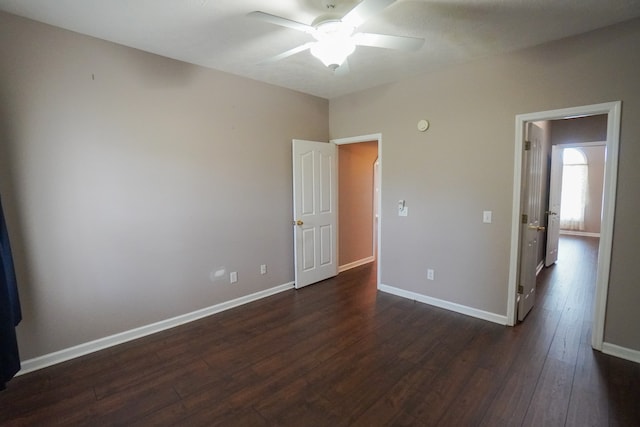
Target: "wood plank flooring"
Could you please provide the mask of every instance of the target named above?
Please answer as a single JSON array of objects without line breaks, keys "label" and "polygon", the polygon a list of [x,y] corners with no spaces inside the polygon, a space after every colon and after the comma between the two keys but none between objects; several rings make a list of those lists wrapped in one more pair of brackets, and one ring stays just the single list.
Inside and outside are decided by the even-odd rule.
[{"label": "wood plank flooring", "polygon": [[512,329],[376,291],[374,266],[364,266],[342,273],[336,278],[296,291],[289,291],[148,337],[15,378],[0,395],[0,426],[112,425],[143,426],[183,425],[188,426],[386,426],[522,426],[640,426],[640,365],[592,351],[590,347],[591,319],[598,239],[562,237],[558,264],[540,273],[536,306],[522,324]]}]

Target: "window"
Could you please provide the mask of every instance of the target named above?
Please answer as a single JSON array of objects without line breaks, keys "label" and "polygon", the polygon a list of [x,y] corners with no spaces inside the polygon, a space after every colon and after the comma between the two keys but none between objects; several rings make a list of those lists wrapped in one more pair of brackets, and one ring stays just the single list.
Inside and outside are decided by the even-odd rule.
[{"label": "window", "polygon": [[585,206],[587,201],[588,173],[588,165],[586,157],[582,150],[575,148],[567,148],[563,150],[563,166],[561,200],[560,229],[584,231]]}]

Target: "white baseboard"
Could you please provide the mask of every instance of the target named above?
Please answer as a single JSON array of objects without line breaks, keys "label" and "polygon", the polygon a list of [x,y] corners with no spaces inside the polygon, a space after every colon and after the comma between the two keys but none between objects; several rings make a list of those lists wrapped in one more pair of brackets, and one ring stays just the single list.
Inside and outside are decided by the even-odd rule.
[{"label": "white baseboard", "polygon": [[413,292],[382,284],[377,287],[381,291],[423,303],[445,309],[462,314],[503,325],[507,325],[507,315],[500,315],[470,307],[455,303],[431,297]]},{"label": "white baseboard", "polygon": [[564,235],[582,236],[587,237],[600,237],[600,233],[588,232],[579,231],[567,230],[560,230],[559,234]]},{"label": "white baseboard", "polygon": [[347,270],[363,265],[376,261],[374,256],[369,256],[371,257],[364,258],[360,260],[355,261],[338,267],[338,272],[340,273]]},{"label": "white baseboard", "polygon": [[640,363],[640,351],[626,348],[611,343],[603,342],[602,347],[602,352],[609,355],[617,357],[634,362]]},{"label": "white baseboard", "polygon": [[188,313],[130,330],[78,345],[21,362],[22,368],[17,375],[21,375],[94,352],[162,331],[190,322],[242,305],[294,288],[294,281],[285,284],[251,294]]},{"label": "white baseboard", "polygon": [[536,277],[541,272],[544,267],[545,262],[543,259],[538,265],[536,269]]}]

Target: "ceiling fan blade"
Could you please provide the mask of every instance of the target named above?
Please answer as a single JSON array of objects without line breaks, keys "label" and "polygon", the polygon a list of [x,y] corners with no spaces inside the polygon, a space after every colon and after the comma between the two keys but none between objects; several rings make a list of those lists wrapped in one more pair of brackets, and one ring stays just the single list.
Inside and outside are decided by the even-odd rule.
[{"label": "ceiling fan blade", "polygon": [[285,27],[304,32],[309,33],[313,33],[316,29],[308,25],[291,20],[278,16],[259,11],[255,11],[248,14],[247,16],[261,20],[266,22]]},{"label": "ceiling fan blade", "polygon": [[377,14],[390,5],[394,3],[397,0],[364,0],[356,6],[341,19],[341,21],[349,24],[356,28],[373,15]]},{"label": "ceiling fan blade", "polygon": [[414,51],[419,49],[424,43],[425,39],[411,37],[386,35],[370,33],[357,33],[353,35],[353,39],[356,44],[357,45],[393,49],[409,51]]},{"label": "ceiling fan blade", "polygon": [[351,71],[350,70],[348,59],[345,59],[345,60],[339,67],[334,70],[334,74],[337,76],[342,76],[347,74]]},{"label": "ceiling fan blade", "polygon": [[286,51],[272,57],[266,59],[260,62],[262,64],[267,64],[275,62],[281,60],[310,48],[313,42],[309,42]]}]

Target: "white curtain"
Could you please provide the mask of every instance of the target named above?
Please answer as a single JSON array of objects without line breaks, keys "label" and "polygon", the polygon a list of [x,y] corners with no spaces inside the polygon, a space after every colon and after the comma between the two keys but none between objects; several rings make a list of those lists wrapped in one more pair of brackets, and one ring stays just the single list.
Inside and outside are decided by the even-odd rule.
[{"label": "white curtain", "polygon": [[585,156],[581,151],[574,149],[564,149],[564,154],[562,182],[560,226],[560,229],[581,231],[585,229],[585,206],[587,202],[588,174],[588,167]]}]

